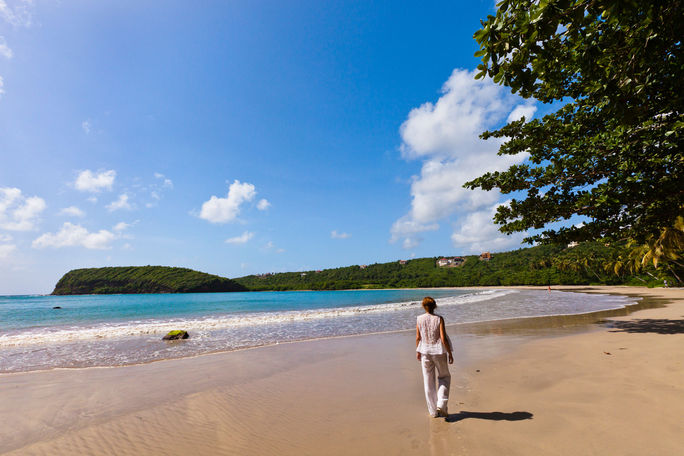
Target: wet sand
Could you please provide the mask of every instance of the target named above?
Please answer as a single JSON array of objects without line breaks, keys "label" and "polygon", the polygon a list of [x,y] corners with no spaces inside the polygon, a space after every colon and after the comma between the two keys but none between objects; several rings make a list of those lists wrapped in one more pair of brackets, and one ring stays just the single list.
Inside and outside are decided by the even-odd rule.
[{"label": "wet sand", "polygon": [[[478,373],[469,372],[468,383],[471,387],[461,413],[454,416],[449,424],[459,427],[461,450],[453,454],[562,455],[619,455],[684,455],[684,289],[642,289],[603,287],[591,287],[596,291],[605,291],[640,294],[661,307],[642,310],[627,316],[611,317],[607,325],[588,333],[534,341],[523,345],[505,357],[485,363]],[[507,412],[502,415],[470,416],[469,412]],[[514,414],[515,410],[531,415]]]},{"label": "wet sand", "polygon": [[419,367],[414,357],[414,332],[405,332],[303,342],[126,367],[65,370],[0,375],[0,454],[103,454],[136,455],[190,452],[194,454],[531,454],[681,454],[684,437],[684,290],[614,287],[574,287],[583,290],[648,296],[642,307],[659,306],[612,318],[609,326],[591,324],[606,315],[522,320],[451,327],[449,331],[458,350],[453,368],[449,419],[432,419],[426,413]]}]

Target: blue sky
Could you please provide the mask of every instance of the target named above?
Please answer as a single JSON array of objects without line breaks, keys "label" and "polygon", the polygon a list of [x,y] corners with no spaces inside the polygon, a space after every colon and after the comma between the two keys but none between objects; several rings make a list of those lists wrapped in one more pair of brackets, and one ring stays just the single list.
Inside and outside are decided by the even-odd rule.
[{"label": "blue sky", "polygon": [[63,273],[78,267],[157,264],[188,267],[229,277],[263,272],[314,269],[418,257],[505,250],[518,247],[522,236],[501,236],[490,221],[494,208],[506,199],[495,192],[472,192],[460,188],[464,181],[492,169],[503,169],[525,157],[496,158],[496,142],[476,139],[481,130],[498,127],[510,119],[541,114],[537,106],[488,81],[473,81],[477,47],[472,37],[480,19],[493,12],[493,1],[449,2],[356,2],[284,1],[178,2],[0,0],[0,294],[47,293]]}]

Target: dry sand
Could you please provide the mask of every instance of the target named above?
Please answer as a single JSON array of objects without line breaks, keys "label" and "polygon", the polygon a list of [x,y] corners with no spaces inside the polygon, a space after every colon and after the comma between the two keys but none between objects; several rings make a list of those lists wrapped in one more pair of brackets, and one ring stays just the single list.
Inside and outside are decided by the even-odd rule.
[{"label": "dry sand", "polygon": [[582,287],[583,291],[609,292],[648,296],[651,304],[667,305],[611,319],[616,321],[607,327],[587,324],[595,317],[554,320],[555,328],[540,330],[533,324],[484,325],[476,329],[451,328],[452,339],[459,340],[453,369],[449,419],[431,419],[426,413],[419,367],[414,356],[414,333],[408,332],[303,342],[126,367],[67,370],[0,375],[0,453],[16,455],[45,455],[98,454],[137,455],[183,453],[215,455],[288,454],[446,454],[684,455],[684,290],[675,289],[649,289],[614,287]]}]

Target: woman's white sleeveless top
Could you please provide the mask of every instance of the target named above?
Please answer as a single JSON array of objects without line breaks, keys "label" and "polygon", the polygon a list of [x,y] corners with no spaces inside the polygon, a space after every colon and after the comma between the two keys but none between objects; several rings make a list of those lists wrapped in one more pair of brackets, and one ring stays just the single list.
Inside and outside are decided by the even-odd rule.
[{"label": "woman's white sleeveless top", "polygon": [[439,328],[441,319],[438,315],[425,313],[417,317],[417,326],[420,333],[421,339],[417,347],[416,351],[422,354],[437,355],[448,353],[441,340]]}]

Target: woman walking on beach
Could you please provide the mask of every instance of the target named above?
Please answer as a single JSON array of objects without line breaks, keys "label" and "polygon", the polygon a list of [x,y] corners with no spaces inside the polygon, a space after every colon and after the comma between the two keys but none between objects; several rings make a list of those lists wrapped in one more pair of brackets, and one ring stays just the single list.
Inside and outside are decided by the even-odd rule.
[{"label": "woman walking on beach", "polygon": [[432,417],[448,417],[447,406],[451,378],[448,365],[453,363],[452,349],[450,341],[446,333],[444,319],[440,316],[433,313],[437,306],[435,300],[430,297],[425,297],[421,303],[426,313],[417,317],[416,338],[416,357],[421,362],[424,381],[424,387],[428,410]]}]

